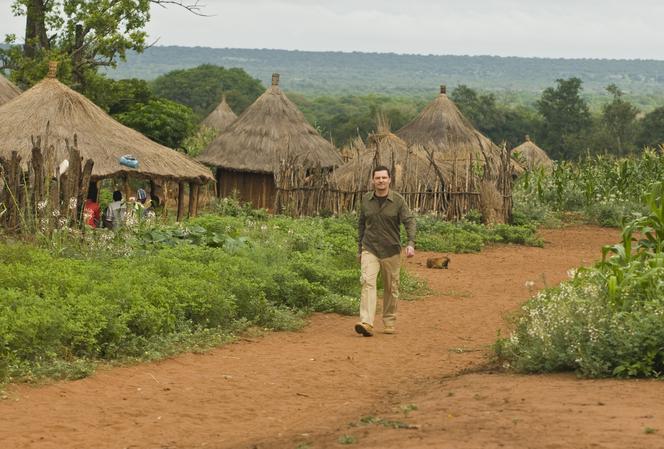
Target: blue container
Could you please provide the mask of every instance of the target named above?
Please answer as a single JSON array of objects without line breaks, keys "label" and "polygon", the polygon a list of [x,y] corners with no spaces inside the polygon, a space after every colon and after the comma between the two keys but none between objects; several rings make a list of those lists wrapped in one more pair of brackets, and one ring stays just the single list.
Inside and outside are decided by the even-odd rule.
[{"label": "blue container", "polygon": [[127,166],[131,168],[137,168],[139,164],[138,160],[133,156],[131,155],[124,155],[119,158],[119,163],[122,165]]}]

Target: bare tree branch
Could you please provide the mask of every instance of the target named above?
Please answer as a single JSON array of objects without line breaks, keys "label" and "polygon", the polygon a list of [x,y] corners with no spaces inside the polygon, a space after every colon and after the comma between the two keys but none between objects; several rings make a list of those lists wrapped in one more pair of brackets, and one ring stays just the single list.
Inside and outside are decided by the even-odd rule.
[{"label": "bare tree branch", "polygon": [[181,0],[150,0],[150,2],[161,7],[165,8],[169,5],[175,5],[184,9],[198,16],[209,17],[211,16],[202,12],[205,5],[201,4],[199,0],[190,0],[190,2],[186,2]]}]

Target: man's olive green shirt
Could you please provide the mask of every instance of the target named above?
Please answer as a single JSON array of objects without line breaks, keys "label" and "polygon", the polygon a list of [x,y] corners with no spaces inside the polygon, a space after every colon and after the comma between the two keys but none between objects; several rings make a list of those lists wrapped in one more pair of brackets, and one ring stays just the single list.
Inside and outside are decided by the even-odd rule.
[{"label": "man's olive green shirt", "polygon": [[414,246],[416,230],[416,224],[410,210],[403,197],[394,191],[390,190],[382,205],[373,191],[365,194],[362,200],[358,224],[358,232],[359,252],[365,249],[380,259],[390,257],[399,254],[401,249],[400,238],[400,223],[404,224],[408,240],[408,245]]}]

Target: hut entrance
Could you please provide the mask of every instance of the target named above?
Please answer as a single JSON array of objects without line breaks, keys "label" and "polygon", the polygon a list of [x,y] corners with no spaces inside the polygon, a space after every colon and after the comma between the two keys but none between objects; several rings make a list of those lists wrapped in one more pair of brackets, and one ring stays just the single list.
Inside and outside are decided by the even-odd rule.
[{"label": "hut entrance", "polygon": [[240,201],[251,203],[254,208],[265,208],[271,210],[274,208],[274,203],[277,189],[274,180],[274,175],[270,173],[241,172],[218,168],[216,173],[217,183],[217,197],[224,197],[237,196]]}]

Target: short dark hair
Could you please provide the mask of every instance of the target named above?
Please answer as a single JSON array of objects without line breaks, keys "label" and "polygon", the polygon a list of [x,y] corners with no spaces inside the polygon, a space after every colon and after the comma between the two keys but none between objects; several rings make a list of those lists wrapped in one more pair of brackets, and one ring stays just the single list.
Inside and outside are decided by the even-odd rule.
[{"label": "short dark hair", "polygon": [[390,169],[387,167],[383,165],[379,165],[374,168],[372,172],[372,178],[374,177],[376,172],[381,171],[387,171],[388,177],[391,177]]},{"label": "short dark hair", "polygon": [[121,191],[117,190],[113,192],[113,201],[118,201],[122,200],[122,195]]}]

